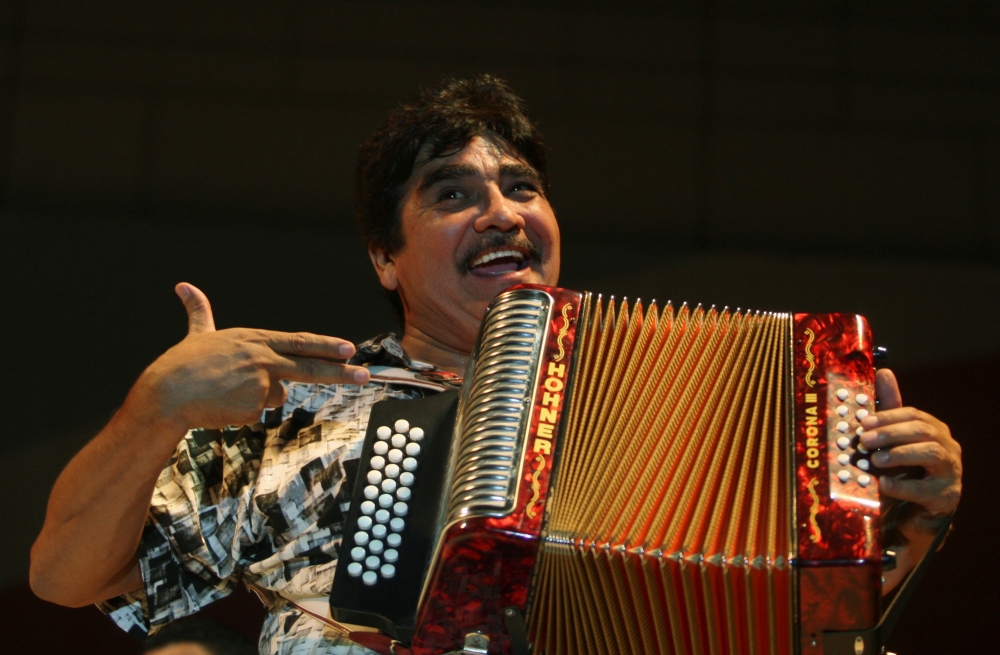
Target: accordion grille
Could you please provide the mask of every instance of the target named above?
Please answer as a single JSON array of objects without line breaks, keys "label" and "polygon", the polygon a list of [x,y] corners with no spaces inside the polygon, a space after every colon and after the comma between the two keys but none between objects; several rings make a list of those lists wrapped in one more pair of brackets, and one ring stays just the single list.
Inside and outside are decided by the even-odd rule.
[{"label": "accordion grille", "polygon": [[501,515],[512,510],[523,444],[524,425],[530,416],[529,408],[535,374],[533,364],[540,351],[549,317],[551,296],[541,291],[521,290],[500,296],[484,320],[477,350],[472,359],[474,368],[467,378],[473,382],[463,389],[462,411],[457,421],[457,447],[454,452],[451,470],[453,474],[447,508],[447,521],[475,515]]},{"label": "accordion grille", "polygon": [[788,431],[790,315],[665,307],[663,311],[611,300],[593,302],[579,338],[576,371],[555,485],[548,504],[548,525],[540,556],[528,620],[535,651],[549,655],[583,653],[787,653],[792,647],[792,584],[788,559],[792,549]]}]

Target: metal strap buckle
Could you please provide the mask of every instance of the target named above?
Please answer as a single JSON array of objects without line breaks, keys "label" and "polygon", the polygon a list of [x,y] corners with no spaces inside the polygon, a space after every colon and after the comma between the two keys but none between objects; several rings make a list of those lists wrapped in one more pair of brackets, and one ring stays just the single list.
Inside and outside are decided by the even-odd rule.
[{"label": "metal strap buckle", "polygon": [[487,655],[490,640],[488,636],[481,633],[476,632],[466,634],[463,649],[442,654],[443,655]]}]

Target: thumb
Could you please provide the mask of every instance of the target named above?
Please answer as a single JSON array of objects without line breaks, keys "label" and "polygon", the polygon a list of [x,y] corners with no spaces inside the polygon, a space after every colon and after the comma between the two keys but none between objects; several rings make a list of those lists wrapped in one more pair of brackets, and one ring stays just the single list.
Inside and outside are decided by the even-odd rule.
[{"label": "thumb", "polygon": [[902,407],[902,399],[897,380],[892,371],[888,369],[881,369],[876,373],[875,386],[880,410],[893,409]]},{"label": "thumb", "polygon": [[209,301],[203,292],[189,283],[182,282],[176,285],[175,291],[184,304],[188,316],[189,326],[189,334],[195,334],[215,331],[214,319]]}]

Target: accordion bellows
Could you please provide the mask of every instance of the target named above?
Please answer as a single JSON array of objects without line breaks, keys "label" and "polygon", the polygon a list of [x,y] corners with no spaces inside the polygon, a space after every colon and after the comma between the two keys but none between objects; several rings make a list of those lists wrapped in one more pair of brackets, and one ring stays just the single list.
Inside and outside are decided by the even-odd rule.
[{"label": "accordion bellows", "polygon": [[539,558],[536,588],[529,623],[536,647],[547,653],[675,653],[772,652],[768,644],[791,643],[787,457],[787,349],[791,337],[789,315],[665,307],[593,302],[579,346],[585,354],[579,362],[562,449],[557,492],[549,500],[549,525]]}]

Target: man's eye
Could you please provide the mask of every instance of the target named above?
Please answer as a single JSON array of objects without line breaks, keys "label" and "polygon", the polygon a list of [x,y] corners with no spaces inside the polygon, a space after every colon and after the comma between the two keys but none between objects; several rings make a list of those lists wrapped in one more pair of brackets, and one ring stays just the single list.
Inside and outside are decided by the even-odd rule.
[{"label": "man's eye", "polygon": [[537,192],[537,186],[531,182],[524,181],[514,184],[511,188],[511,192],[516,193],[525,193],[523,192],[533,193]]},{"label": "man's eye", "polygon": [[441,202],[452,200],[457,200],[464,199],[467,197],[461,190],[457,189],[446,189],[439,194],[438,201]]}]

